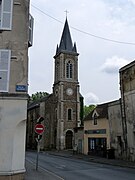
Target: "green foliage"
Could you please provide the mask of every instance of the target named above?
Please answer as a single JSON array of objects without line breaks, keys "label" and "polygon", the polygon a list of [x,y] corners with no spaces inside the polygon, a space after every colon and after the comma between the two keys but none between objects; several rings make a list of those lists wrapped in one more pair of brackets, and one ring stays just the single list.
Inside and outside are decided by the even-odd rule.
[{"label": "green foliage", "polygon": [[29,95],[29,102],[33,102],[39,100],[44,97],[48,96],[50,94],[46,92],[36,92],[36,93],[31,95],[30,97]]},{"label": "green foliage", "polygon": [[86,117],[96,106],[97,105],[92,105],[86,106],[85,104],[84,109],[84,117]]}]

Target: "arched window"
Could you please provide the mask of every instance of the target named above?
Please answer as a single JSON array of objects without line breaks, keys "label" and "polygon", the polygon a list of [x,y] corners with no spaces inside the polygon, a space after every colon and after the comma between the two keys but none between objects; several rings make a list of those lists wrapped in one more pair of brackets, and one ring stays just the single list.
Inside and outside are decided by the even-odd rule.
[{"label": "arched window", "polygon": [[68,115],[67,113],[68,117],[68,121],[71,121],[72,119],[72,109],[68,109]]},{"label": "arched window", "polygon": [[71,62],[72,61],[68,61],[66,64],[66,78],[72,78],[73,68],[73,66]]}]

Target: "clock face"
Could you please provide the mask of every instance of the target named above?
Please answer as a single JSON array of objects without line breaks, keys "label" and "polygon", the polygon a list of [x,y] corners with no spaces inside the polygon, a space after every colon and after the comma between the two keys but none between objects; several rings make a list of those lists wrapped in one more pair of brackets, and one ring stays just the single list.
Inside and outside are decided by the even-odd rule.
[{"label": "clock face", "polygon": [[67,95],[72,95],[73,94],[73,90],[70,88],[69,87],[66,91]]}]

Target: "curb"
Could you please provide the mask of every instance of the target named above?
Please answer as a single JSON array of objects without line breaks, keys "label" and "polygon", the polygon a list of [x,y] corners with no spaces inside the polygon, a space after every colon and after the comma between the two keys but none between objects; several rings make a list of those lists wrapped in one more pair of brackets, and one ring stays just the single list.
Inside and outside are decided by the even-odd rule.
[{"label": "curb", "polygon": [[[69,158],[79,159],[89,162],[104,164],[109,165],[122,167],[135,169],[135,162],[133,165],[127,164],[123,164],[125,163],[129,163],[126,161],[119,162],[116,160],[114,158],[112,163],[111,160],[112,159],[105,159],[105,162],[103,158],[101,161],[93,157],[89,157],[87,156],[85,157],[81,156],[83,157],[75,155],[62,154],[50,152],[48,152],[48,154],[56,156],[65,157],[63,158],[67,158],[71,157]],[[128,162],[130,163],[131,163],[133,162]],[[89,159],[86,159],[87,158]]]}]

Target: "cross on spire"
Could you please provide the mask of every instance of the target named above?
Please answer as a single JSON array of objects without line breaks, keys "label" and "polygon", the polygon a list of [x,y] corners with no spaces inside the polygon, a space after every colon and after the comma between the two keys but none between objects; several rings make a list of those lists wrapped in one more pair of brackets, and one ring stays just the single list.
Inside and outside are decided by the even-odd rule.
[{"label": "cross on spire", "polygon": [[66,10],[64,12],[66,13],[66,17],[67,19],[67,14],[70,13]]}]

